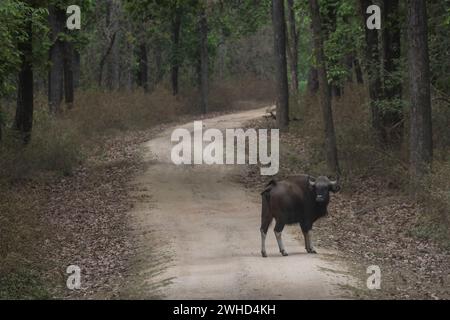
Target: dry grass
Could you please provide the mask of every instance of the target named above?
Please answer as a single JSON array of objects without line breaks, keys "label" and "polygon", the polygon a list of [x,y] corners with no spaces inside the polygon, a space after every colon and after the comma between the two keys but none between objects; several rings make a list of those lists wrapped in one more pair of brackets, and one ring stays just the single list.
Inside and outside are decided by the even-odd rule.
[{"label": "dry grass", "polygon": [[[360,292],[357,297],[375,299],[403,299],[407,298],[424,299],[448,299],[449,295],[450,241],[449,229],[450,187],[450,167],[448,161],[441,158],[446,151],[442,140],[435,144],[436,155],[432,172],[423,183],[418,199],[412,199],[409,194],[408,179],[408,152],[406,144],[385,149],[376,144],[370,124],[364,89],[355,87],[340,99],[333,102],[342,177],[343,192],[334,195],[329,208],[330,215],[315,225],[317,246],[336,249],[348,263],[354,264],[356,274],[361,276],[362,281],[366,280],[366,267],[375,264],[383,269],[382,290]],[[316,97],[303,96],[298,102],[293,100],[291,117],[299,120],[292,121],[288,132],[283,132],[281,136],[280,169],[277,179],[303,173],[315,175],[327,174],[323,133],[322,114]],[[243,181],[253,190],[262,190],[268,179],[260,176],[257,166],[250,168]],[[448,127],[444,126],[445,114],[435,104],[434,123],[435,137],[448,135]],[[266,127],[274,123],[263,120],[252,122],[249,127]]]},{"label": "dry grass", "polygon": [[122,131],[133,130],[138,130],[148,128],[160,123],[174,121],[178,116],[190,112],[185,107],[183,99],[175,97],[168,91],[162,88],[159,88],[151,94],[147,94],[142,91],[130,92],[107,92],[103,93],[93,92],[87,92],[80,94],[77,100],[73,111],[68,115],[74,122],[78,130],[86,137],[96,137]]},{"label": "dry grass", "polygon": [[[237,78],[222,80],[215,80],[211,85],[209,96],[209,112],[219,112],[239,110],[245,110],[259,107],[263,104],[274,104],[275,90],[274,84],[272,81],[260,79],[247,75]],[[188,104],[193,113],[199,113],[199,94],[197,90],[190,89],[188,92],[184,92]]]},{"label": "dry grass", "polygon": [[[5,130],[0,147],[0,299],[17,298],[49,298],[53,296],[54,281],[63,282],[63,271],[53,271],[56,253],[61,251],[60,239],[72,236],[62,232],[77,223],[64,218],[72,211],[88,210],[92,196],[99,188],[90,186],[102,182],[108,174],[92,175],[92,184],[85,184],[75,169],[91,164],[99,159],[109,159],[112,153],[131,157],[125,149],[125,144],[109,143],[113,141],[126,141],[128,136],[145,138],[144,130],[180,119],[185,115],[198,113],[198,96],[193,90],[175,98],[165,87],[159,87],[153,93],[135,92],[78,92],[74,109],[65,111],[57,117],[49,115],[45,97],[36,97],[33,136],[29,145],[23,146],[12,130]],[[245,78],[235,81],[229,81],[212,86],[210,95],[211,111],[229,111],[256,106],[254,101],[270,101],[271,83]],[[93,234],[92,240],[97,236],[93,223],[89,221],[85,230],[77,231],[78,240],[72,241],[76,250],[88,242],[89,235]],[[125,190],[121,198],[103,191],[102,200],[120,208],[124,207]],[[7,125],[11,124],[14,114],[14,106],[10,105],[3,114]],[[107,219],[108,223],[116,220],[115,227],[126,224],[118,214]],[[74,207],[71,201],[85,194],[88,200]],[[70,186],[80,180],[81,190],[66,191]],[[98,220],[96,216],[86,216],[85,219]],[[124,171],[126,175],[133,170],[129,168]]]},{"label": "dry grass", "polygon": [[[391,146],[379,145],[370,124],[369,108],[366,99],[366,93],[364,87],[351,86],[346,88],[346,94],[339,99],[334,99],[333,106],[338,148],[343,181],[348,192],[358,191],[360,180],[370,177],[382,182],[387,188],[409,195],[408,159],[408,145],[406,128],[404,142]],[[450,142],[448,124],[449,108],[434,104],[433,108],[434,116],[433,120],[435,143],[435,160],[433,166],[433,172],[426,178],[418,195],[418,200],[425,209],[417,229],[410,231],[420,237],[438,241],[445,246],[450,247],[450,167],[448,159]],[[308,157],[312,160],[306,166],[306,170],[313,174],[322,174],[327,171],[323,130],[320,108],[317,97],[303,96],[295,114],[300,117],[300,121],[292,124],[291,133],[301,137],[306,137]]]}]

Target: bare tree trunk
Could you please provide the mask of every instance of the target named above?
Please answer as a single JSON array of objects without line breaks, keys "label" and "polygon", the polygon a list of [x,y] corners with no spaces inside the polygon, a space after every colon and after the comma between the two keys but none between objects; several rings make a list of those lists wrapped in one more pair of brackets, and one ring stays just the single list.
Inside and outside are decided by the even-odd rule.
[{"label": "bare tree trunk", "polygon": [[179,41],[181,28],[181,24],[182,12],[179,7],[175,9],[174,17],[172,23],[172,39],[173,45],[171,78],[173,95],[178,95],[179,89],[179,80],[178,82],[179,74],[179,63],[180,65],[179,56]]},{"label": "bare tree trunk", "polygon": [[291,87],[294,94],[298,93],[299,86],[298,65],[298,53],[299,37],[299,33],[296,26],[295,14],[294,5],[294,0],[287,0],[288,6],[289,35],[289,42],[288,55],[290,64],[291,78]]},{"label": "bare tree trunk", "polygon": [[[123,81],[122,85],[126,88],[127,91],[132,91],[135,83],[136,76],[134,68],[134,63],[136,51],[135,45],[134,45],[133,41],[129,41],[127,38],[126,43],[126,54],[124,54],[125,66]],[[129,30],[133,30],[131,22],[127,20],[125,29]]]},{"label": "bare tree trunk", "polygon": [[73,57],[73,45],[69,42],[65,42],[64,45],[64,83],[65,101],[69,108],[72,108],[74,100],[74,81],[73,62],[74,58]]},{"label": "bare tree trunk", "polygon": [[0,144],[2,140],[2,133],[4,122],[2,111],[2,108],[0,103]]},{"label": "bare tree trunk", "polygon": [[384,16],[384,26],[382,35],[383,45],[383,53],[384,71],[383,80],[384,84],[383,88],[384,90],[383,95],[387,102],[391,104],[390,108],[386,108],[382,114],[382,125],[384,130],[383,135],[384,142],[388,143],[394,140],[401,140],[403,133],[403,112],[399,103],[402,98],[402,84],[398,74],[400,70],[401,48],[401,30],[399,12],[399,0],[384,0],[383,12]]},{"label": "bare tree trunk", "polygon": [[114,91],[119,89],[120,83],[120,71],[119,73],[120,58],[119,47],[121,35],[121,30],[119,26],[120,10],[120,1],[112,0],[108,0],[107,7],[107,24],[112,31],[116,34],[116,38],[111,48],[111,52],[107,60],[107,71],[106,82],[108,89]]},{"label": "bare tree trunk", "polygon": [[29,16],[26,26],[27,39],[19,44],[19,49],[21,56],[21,68],[19,74],[17,104],[14,127],[20,132],[24,143],[28,143],[31,137],[31,134],[33,122],[33,114],[34,104],[33,97],[34,93],[33,82],[33,70],[32,61],[33,57],[32,36],[32,18]]},{"label": "bare tree trunk", "polygon": [[429,170],[432,162],[433,153],[432,132],[430,81],[429,59],[428,50],[428,34],[426,0],[410,0],[407,5],[408,11],[408,50],[410,93],[410,118],[410,173],[411,181],[414,183],[421,179]]},{"label": "bare tree trunk", "polygon": [[331,101],[331,96],[330,87],[328,83],[323,44],[320,11],[317,0],[309,0],[313,28],[314,48],[317,65],[319,84],[320,97],[323,115],[323,119],[325,128],[325,135],[327,154],[327,163],[330,171],[339,176],[340,174],[340,170],[338,161],[336,141],[333,117]]},{"label": "bare tree trunk", "polygon": [[276,65],[277,100],[277,125],[279,129],[284,130],[288,128],[289,122],[289,95],[287,71],[286,46],[286,28],[284,10],[284,0],[272,0],[272,9],[274,33],[274,42]]},{"label": "bare tree trunk", "polygon": [[201,93],[200,97],[201,101],[200,103],[201,111],[204,114],[208,112],[208,80],[209,76],[208,75],[209,62],[208,61],[208,25],[206,11],[204,6],[202,5],[199,22],[200,48],[199,47],[200,55],[200,89]]},{"label": "bare tree trunk", "polygon": [[308,92],[311,94],[316,94],[319,88],[318,77],[317,69],[313,66],[311,66],[309,71],[308,78],[308,82],[307,86],[308,88]]},{"label": "bare tree trunk", "polygon": [[354,57],[354,53],[348,53],[344,58],[344,65],[345,65],[348,72],[347,78],[346,81],[352,83],[353,81],[353,77],[354,71],[353,67]]},{"label": "bare tree trunk", "polygon": [[364,83],[363,74],[361,67],[361,66],[360,62],[358,58],[355,58],[353,63],[354,63],[355,72],[356,76],[356,79],[358,84],[362,84]]},{"label": "bare tree trunk", "polygon": [[154,56],[156,67],[156,71],[155,86],[157,86],[163,79],[164,75],[164,71],[162,67],[163,65],[162,50],[161,43],[160,39],[155,42],[154,52]]},{"label": "bare tree trunk", "polygon": [[[323,43],[336,31],[337,27],[337,0],[332,1],[324,1],[324,6],[326,10],[325,11],[327,14],[322,17],[321,23],[322,35],[321,33]],[[331,79],[330,84],[331,96],[339,98],[341,95],[341,84],[334,79]],[[343,61],[334,61],[332,62],[337,64]]]},{"label": "bare tree trunk", "polygon": [[98,86],[101,87],[103,82],[103,71],[108,57],[116,40],[116,37],[117,33],[114,33],[111,38],[107,49],[100,61],[99,67]]},{"label": "bare tree trunk", "polygon": [[58,8],[51,6],[49,10],[50,37],[52,45],[50,49],[50,60],[51,64],[49,72],[48,91],[48,97],[50,112],[55,114],[60,111],[61,105],[63,98],[63,87],[64,65],[64,42],[58,37],[59,33],[63,32],[63,26],[65,19],[65,12]]},{"label": "bare tree trunk", "polygon": [[74,90],[75,89],[79,88],[80,84],[80,80],[81,60],[81,56],[77,49],[73,50],[73,60],[72,64],[73,68]]},{"label": "bare tree trunk", "polygon": [[381,84],[380,63],[381,65],[380,57],[378,35],[377,29],[371,30],[366,27],[366,21],[367,17],[366,10],[372,4],[372,0],[360,0],[361,17],[365,31],[366,48],[365,51],[365,67],[368,78],[368,80],[372,126],[381,141],[382,141],[382,130],[380,112],[378,104],[381,97]]},{"label": "bare tree trunk", "polygon": [[143,41],[139,47],[138,57],[139,61],[138,78],[138,86],[142,87],[147,93],[148,89],[148,57],[147,46]]}]

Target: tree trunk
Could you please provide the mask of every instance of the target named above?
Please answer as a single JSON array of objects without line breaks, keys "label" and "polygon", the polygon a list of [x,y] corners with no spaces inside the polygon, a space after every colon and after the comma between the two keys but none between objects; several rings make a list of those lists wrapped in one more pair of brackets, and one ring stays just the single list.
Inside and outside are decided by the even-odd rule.
[{"label": "tree trunk", "polygon": [[139,47],[138,56],[139,63],[138,74],[138,86],[142,87],[147,93],[148,89],[148,59],[147,46],[145,43],[141,43]]},{"label": "tree trunk", "polygon": [[296,25],[294,6],[294,0],[287,0],[288,6],[289,35],[289,42],[288,55],[290,64],[291,78],[291,87],[294,94],[298,93],[299,86],[298,65],[298,56],[299,34]]},{"label": "tree trunk", "polygon": [[[338,7],[337,0],[327,0],[329,1],[324,1],[324,5],[326,14],[321,21],[321,26],[322,32],[321,36],[323,42],[330,38],[331,35],[336,31],[337,27],[337,9]],[[338,99],[341,95],[341,84],[335,79],[330,79],[331,93],[332,97],[337,97]],[[334,61],[332,60],[327,63],[334,64],[338,64],[343,61]]]},{"label": "tree trunk", "polygon": [[209,65],[208,58],[208,27],[206,11],[203,5],[202,5],[199,22],[200,48],[199,47],[200,55],[200,79],[201,103],[200,101],[201,112],[204,114],[208,112],[208,69]]},{"label": "tree trunk", "polygon": [[179,80],[178,82],[179,74],[179,65],[180,61],[179,56],[180,55],[179,48],[179,41],[181,28],[181,24],[182,12],[180,8],[175,9],[174,17],[172,23],[172,42],[173,47],[172,58],[172,66],[171,75],[172,87],[173,95],[178,95],[179,89]]},{"label": "tree trunk", "polygon": [[346,68],[348,73],[346,81],[352,83],[353,81],[353,76],[354,72],[353,67],[354,57],[354,53],[348,53],[344,58],[343,64],[344,64]]},{"label": "tree trunk", "polygon": [[317,69],[313,66],[311,66],[309,71],[308,78],[308,82],[307,86],[308,88],[308,92],[313,95],[316,94],[319,88],[318,76]]},{"label": "tree trunk", "polygon": [[432,133],[430,82],[429,57],[428,52],[428,32],[426,2],[425,0],[410,0],[407,5],[408,15],[408,57],[409,71],[410,93],[410,154],[410,176],[413,183],[419,180],[427,173],[430,168],[433,154]]},{"label": "tree trunk", "polygon": [[360,62],[358,58],[355,58],[353,63],[354,63],[355,72],[356,76],[356,79],[358,84],[362,84],[364,83],[363,74],[361,67],[361,66]]},{"label": "tree trunk", "polygon": [[74,83],[73,60],[74,60],[73,53],[73,45],[69,42],[65,42],[64,45],[64,83],[65,101],[69,108],[72,108],[74,100]]},{"label": "tree trunk", "polygon": [[50,38],[52,45],[50,49],[49,57],[51,65],[49,70],[48,91],[48,97],[50,112],[54,114],[59,112],[61,107],[61,103],[63,99],[63,87],[64,65],[64,42],[59,39],[59,33],[64,32],[63,27],[65,20],[65,11],[50,5],[49,12]]},{"label": "tree trunk", "polygon": [[284,10],[284,0],[272,0],[272,9],[274,33],[274,42],[276,69],[277,99],[277,125],[280,130],[286,130],[289,124],[289,95],[287,71],[286,46],[286,30]]},{"label": "tree trunk", "polygon": [[370,30],[366,26],[367,15],[365,10],[372,4],[372,0],[360,0],[361,15],[365,33],[366,46],[365,51],[365,68],[368,78],[369,93],[371,114],[372,127],[377,134],[379,139],[382,140],[382,130],[380,113],[378,104],[381,96],[381,88],[380,59],[378,35],[377,29]]},{"label": "tree trunk", "polygon": [[325,135],[327,155],[327,163],[330,171],[339,176],[340,174],[340,170],[338,161],[336,141],[333,117],[331,101],[331,96],[330,87],[328,83],[325,58],[323,46],[322,32],[320,12],[319,6],[317,0],[309,0],[313,28],[314,48],[317,65],[319,84],[320,97],[323,115],[323,119],[325,128]]},{"label": "tree trunk", "polygon": [[108,47],[106,51],[102,57],[100,61],[99,68],[98,86],[101,87],[103,82],[103,72],[107,59],[110,54],[116,40],[117,32],[114,32],[112,36],[111,37]]},{"label": "tree trunk", "polygon": [[73,71],[74,87],[75,89],[79,88],[80,84],[80,80],[81,60],[81,56],[77,49],[73,50],[73,63],[72,61]]},{"label": "tree trunk", "polygon": [[120,55],[119,48],[121,33],[121,29],[119,28],[120,10],[120,1],[108,0],[107,5],[107,12],[106,16],[107,20],[107,25],[116,35],[115,41],[112,45],[110,54],[107,61],[106,71],[107,69],[106,78],[106,84],[109,90],[114,91],[119,89],[120,83],[120,74],[119,70],[120,62]]},{"label": "tree trunk", "polygon": [[33,97],[34,93],[33,82],[33,68],[32,61],[33,57],[32,36],[32,19],[30,16],[29,19],[26,23],[26,28],[27,38],[19,44],[19,49],[21,56],[21,67],[19,72],[18,89],[16,114],[14,126],[21,134],[24,143],[28,143],[31,137],[31,134],[33,122],[33,112],[34,106]]},{"label": "tree trunk", "polygon": [[2,141],[2,135],[3,125],[4,121],[2,117],[2,109],[0,104],[0,144]]},{"label": "tree trunk", "polygon": [[[311,62],[310,65],[310,67],[308,75],[308,81],[307,85],[308,91],[311,95],[315,95],[317,92],[319,88],[319,86],[317,68],[315,67],[313,62]],[[310,26],[310,30],[311,34],[313,31],[313,27],[311,22]]]},{"label": "tree trunk", "polygon": [[155,42],[154,52],[154,56],[156,67],[155,87],[156,86],[162,82],[164,76],[163,63],[162,51],[161,40],[156,40]]},{"label": "tree trunk", "polygon": [[403,113],[399,102],[402,98],[402,88],[401,79],[399,79],[401,52],[401,28],[399,19],[399,0],[384,0],[383,15],[384,13],[384,25],[382,37],[383,43],[383,50],[384,72],[383,79],[384,99],[390,103],[390,107],[382,113],[383,138],[386,143],[401,139],[403,132]]}]

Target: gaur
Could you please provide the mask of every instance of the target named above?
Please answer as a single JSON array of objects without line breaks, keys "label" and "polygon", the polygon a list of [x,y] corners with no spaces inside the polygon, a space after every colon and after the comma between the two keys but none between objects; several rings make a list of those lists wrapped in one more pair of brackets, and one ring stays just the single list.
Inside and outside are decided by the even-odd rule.
[{"label": "gaur", "polygon": [[283,256],[288,255],[283,244],[281,235],[285,225],[299,224],[305,239],[305,248],[308,253],[317,253],[313,247],[310,233],[314,222],[327,214],[327,209],[330,199],[329,191],[335,193],[341,190],[338,182],[329,180],[326,176],[321,176],[317,178],[307,175],[300,175],[288,178],[282,181],[276,181],[272,180],[261,194],[262,198],[261,226],[260,230],[261,234],[261,253],[263,257],[267,257],[265,242],[268,228],[274,218],[276,222],[274,230],[280,251]]}]

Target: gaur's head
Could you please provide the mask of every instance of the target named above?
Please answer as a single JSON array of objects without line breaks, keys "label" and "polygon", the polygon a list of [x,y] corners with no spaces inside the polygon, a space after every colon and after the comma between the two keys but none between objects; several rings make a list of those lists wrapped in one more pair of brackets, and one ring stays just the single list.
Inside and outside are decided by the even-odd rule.
[{"label": "gaur's head", "polygon": [[329,203],[329,191],[335,193],[340,191],[340,187],[338,181],[330,181],[327,177],[323,176],[319,176],[318,178],[309,177],[309,186],[311,190],[315,193],[315,198],[316,202],[323,203]]}]

